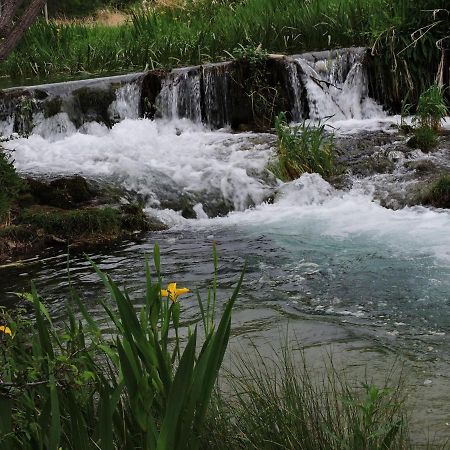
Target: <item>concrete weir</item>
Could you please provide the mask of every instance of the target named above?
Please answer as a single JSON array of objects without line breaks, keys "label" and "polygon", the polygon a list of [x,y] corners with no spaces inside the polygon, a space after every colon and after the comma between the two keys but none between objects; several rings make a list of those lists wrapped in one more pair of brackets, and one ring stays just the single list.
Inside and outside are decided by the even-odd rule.
[{"label": "concrete weir", "polygon": [[169,71],[158,70],[117,76],[9,89],[0,92],[0,132],[5,138],[14,134],[27,135],[33,132],[43,133],[47,130],[71,131],[84,128],[93,121],[110,127],[125,118],[186,118],[206,125],[213,129],[229,127],[235,130],[260,130],[270,128],[276,115],[280,112],[287,112],[288,118],[297,122],[308,118],[319,119],[326,117],[363,118],[367,110],[374,107],[369,88],[371,76],[368,72],[367,51],[363,48],[350,48],[290,56],[272,55],[258,63],[240,60],[176,69]]}]

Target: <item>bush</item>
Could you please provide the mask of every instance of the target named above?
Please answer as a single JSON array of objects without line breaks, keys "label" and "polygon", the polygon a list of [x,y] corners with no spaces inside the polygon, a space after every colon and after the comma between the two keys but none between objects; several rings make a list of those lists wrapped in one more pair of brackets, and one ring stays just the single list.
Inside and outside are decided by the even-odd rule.
[{"label": "bush", "polygon": [[292,180],[298,178],[304,173],[317,173],[326,179],[334,174],[334,141],[332,136],[325,133],[325,125],[319,123],[317,126],[303,124],[299,126],[290,127],[287,123],[285,114],[283,113],[276,118],[275,127],[278,138],[278,144],[277,149],[278,157],[278,161],[272,168],[276,176],[285,180]]},{"label": "bush", "polygon": [[15,169],[10,155],[5,152],[4,150],[0,149],[0,224],[6,220],[10,210],[16,199],[23,185],[22,181]]}]

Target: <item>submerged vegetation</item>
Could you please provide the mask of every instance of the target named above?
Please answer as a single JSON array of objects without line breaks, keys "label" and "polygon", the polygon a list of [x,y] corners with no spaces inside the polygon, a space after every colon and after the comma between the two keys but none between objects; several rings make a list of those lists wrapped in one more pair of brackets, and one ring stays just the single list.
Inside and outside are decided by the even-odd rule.
[{"label": "submerged vegetation", "polygon": [[[0,335],[2,347],[2,363],[0,367],[0,400],[2,411],[0,425],[0,443],[4,449],[96,449],[135,448],[169,450],[218,448],[230,450],[247,448],[268,449],[366,449],[393,450],[408,448],[408,435],[401,387],[377,387],[369,382],[356,389],[333,369],[321,383],[303,365],[295,363],[291,351],[285,350],[283,358],[273,362],[258,356],[252,365],[247,357],[238,362],[233,373],[223,378],[227,393],[214,390],[230,336],[231,314],[243,280],[243,273],[227,303],[222,304],[217,289],[217,259],[215,255],[215,276],[205,301],[197,294],[199,310],[198,325],[184,328],[182,296],[190,291],[170,282],[165,290],[161,272],[159,250],[156,245],[154,253],[155,274],[151,277],[148,261],[145,266],[147,290],[139,296],[121,288],[109,277],[93,265],[110,297],[100,302],[108,322],[96,320],[72,288],[66,323],[54,323],[34,287],[31,294],[17,294],[25,301],[31,301],[34,307],[35,321],[3,314]],[[216,323],[216,310],[223,310],[220,319]],[[139,310],[133,304],[137,301],[143,306]]]},{"label": "submerged vegetation", "polygon": [[278,137],[277,154],[277,160],[271,167],[275,175],[284,180],[293,180],[299,177],[304,173],[317,173],[326,178],[332,176],[335,170],[334,163],[334,147],[333,136],[326,133],[324,124],[313,125],[304,123],[297,126],[289,126],[287,122],[285,114],[281,114],[276,118],[275,125],[275,129]]}]

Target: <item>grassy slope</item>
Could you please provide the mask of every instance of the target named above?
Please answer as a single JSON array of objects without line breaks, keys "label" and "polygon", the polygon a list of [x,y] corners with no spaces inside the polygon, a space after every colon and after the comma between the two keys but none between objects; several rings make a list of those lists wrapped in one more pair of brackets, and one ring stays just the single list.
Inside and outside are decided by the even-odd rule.
[{"label": "grassy slope", "polygon": [[383,0],[317,0],[310,3],[301,3],[296,0],[248,0],[244,2],[220,4],[206,0],[200,0],[186,8],[159,8],[145,12],[138,12],[133,17],[132,22],[113,27],[101,25],[87,26],[76,24],[50,24],[38,23],[28,32],[20,46],[0,68],[0,72],[13,78],[60,73],[127,71],[146,67],[169,67],[229,58],[227,54],[239,45],[260,45],[272,52],[294,52],[335,47],[367,44],[369,40],[365,32],[369,26],[369,19],[379,7]]}]

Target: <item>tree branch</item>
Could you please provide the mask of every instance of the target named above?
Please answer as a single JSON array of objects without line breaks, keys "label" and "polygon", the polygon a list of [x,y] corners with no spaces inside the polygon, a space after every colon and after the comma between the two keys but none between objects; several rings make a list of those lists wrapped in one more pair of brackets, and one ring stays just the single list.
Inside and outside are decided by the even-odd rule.
[{"label": "tree branch", "polygon": [[[0,45],[0,61],[4,60],[17,45],[25,32],[33,23],[40,12],[46,0],[32,0],[21,17],[11,30],[7,37],[4,38]],[[16,5],[21,0],[8,0],[13,1]]]}]

